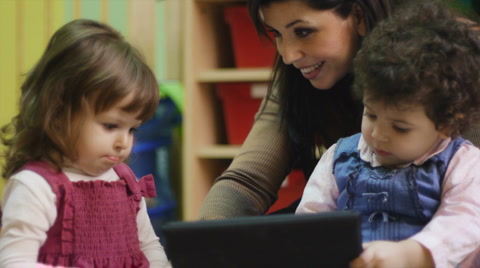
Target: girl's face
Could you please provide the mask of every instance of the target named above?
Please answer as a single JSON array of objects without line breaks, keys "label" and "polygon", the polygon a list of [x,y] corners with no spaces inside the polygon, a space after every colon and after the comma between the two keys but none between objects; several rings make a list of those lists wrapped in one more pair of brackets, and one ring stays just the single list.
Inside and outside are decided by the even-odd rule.
[{"label": "girl's face", "polygon": [[374,152],[380,164],[384,166],[391,167],[399,166],[411,163],[425,155],[434,145],[439,140],[448,137],[436,128],[435,125],[427,116],[423,105],[416,105],[406,104],[402,106],[393,106],[386,107],[383,101],[373,101],[368,99],[364,99],[364,116],[362,122],[362,133],[367,144]]},{"label": "girl's face", "polygon": [[85,119],[80,127],[79,139],[75,146],[78,153],[77,158],[73,163],[73,167],[79,169],[81,172],[91,176],[97,176],[102,174],[114,166],[123,161],[129,156],[133,145],[133,134],[136,129],[142,123],[137,119],[138,113],[130,113],[121,109],[130,103],[133,97],[133,93],[130,93],[111,108],[101,113],[97,114],[90,110],[86,114]]},{"label": "girl's face", "polygon": [[366,30],[362,12],[359,7],[355,6],[351,14],[346,18],[342,18],[331,10],[315,10],[300,1],[293,0],[284,2],[275,2],[261,9],[265,24],[274,34],[277,49],[285,64],[293,64],[314,87],[320,89],[329,89],[348,73],[352,71],[353,59],[359,49],[361,36],[365,35]]}]

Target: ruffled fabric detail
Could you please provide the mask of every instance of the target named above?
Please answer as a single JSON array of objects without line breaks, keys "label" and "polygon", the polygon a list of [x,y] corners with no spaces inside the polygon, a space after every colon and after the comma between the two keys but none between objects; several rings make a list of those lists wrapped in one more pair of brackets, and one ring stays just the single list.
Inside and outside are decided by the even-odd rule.
[{"label": "ruffled fabric detail", "polygon": [[[63,227],[61,232],[62,242],[61,248],[61,252],[65,254],[72,253],[74,248],[73,249],[74,233],[74,206],[72,202],[70,194],[66,194],[64,199],[63,222]],[[69,188],[68,191],[72,191]]]},{"label": "ruffled fabric detail", "polygon": [[156,196],[156,191],[154,179],[153,175],[149,174],[141,178],[138,183],[142,194],[142,196],[149,198],[157,197]]},{"label": "ruffled fabric detail", "polygon": [[153,176],[146,176],[138,182],[130,168],[124,164],[118,165],[114,168],[121,180],[111,182],[105,181],[88,181],[70,182],[63,172],[50,172],[45,164],[41,162],[27,168],[42,175],[50,184],[57,197],[57,218],[53,226],[47,233],[47,239],[39,251],[38,262],[56,266],[73,267],[149,267],[149,262],[141,250],[138,235],[138,230],[136,222],[136,215],[139,209],[142,196],[155,196],[155,188]]},{"label": "ruffled fabric detail", "polygon": [[128,183],[129,187],[133,194],[136,201],[141,202],[142,197],[151,198],[156,197],[156,191],[154,179],[153,175],[150,174],[142,177],[138,180],[133,172],[127,165],[122,163],[114,167],[117,174],[122,174],[122,178]]},{"label": "ruffled fabric detail", "polygon": [[118,257],[104,258],[74,257],[71,255],[46,254],[40,259],[37,260],[41,263],[49,264],[53,264],[56,266],[66,267],[85,268],[93,268],[91,267],[99,268],[103,267],[116,268],[148,268],[150,264],[146,260],[143,254],[137,254],[134,256],[124,256]]}]

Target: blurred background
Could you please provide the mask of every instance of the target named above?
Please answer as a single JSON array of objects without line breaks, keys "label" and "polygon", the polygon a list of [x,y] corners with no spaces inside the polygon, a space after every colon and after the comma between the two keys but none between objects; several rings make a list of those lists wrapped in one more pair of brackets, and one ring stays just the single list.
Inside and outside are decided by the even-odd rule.
[{"label": "blurred background", "polygon": [[[173,0],[0,0],[0,125],[6,125],[16,113],[20,93],[19,89],[25,75],[39,59],[53,33],[65,23],[78,18],[88,18],[108,23],[122,33],[128,41],[138,48],[145,56],[148,64],[154,71],[160,84],[162,99],[154,119],[144,126],[132,153],[131,165],[139,177],[153,172],[156,179],[158,198],[149,201],[149,214],[157,227],[161,219],[176,219],[178,206],[175,201],[175,189],[179,189],[179,180],[171,180],[170,177],[180,177],[180,138],[181,116],[180,108],[182,99],[181,74],[182,1]],[[6,181],[2,179],[0,183],[0,199]]]}]

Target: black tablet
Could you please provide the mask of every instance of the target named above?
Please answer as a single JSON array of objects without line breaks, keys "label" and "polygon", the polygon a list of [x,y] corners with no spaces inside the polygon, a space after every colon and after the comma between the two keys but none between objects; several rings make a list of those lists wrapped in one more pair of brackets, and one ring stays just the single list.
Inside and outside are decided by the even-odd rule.
[{"label": "black tablet", "polygon": [[166,223],[162,228],[165,237],[164,246],[168,257],[174,268],[193,267],[240,267],[244,268],[267,267],[348,267],[350,261],[359,256],[362,250],[360,224],[360,214],[350,211],[337,211],[315,214],[297,215],[289,214],[243,217],[225,220],[195,221],[179,221]]}]

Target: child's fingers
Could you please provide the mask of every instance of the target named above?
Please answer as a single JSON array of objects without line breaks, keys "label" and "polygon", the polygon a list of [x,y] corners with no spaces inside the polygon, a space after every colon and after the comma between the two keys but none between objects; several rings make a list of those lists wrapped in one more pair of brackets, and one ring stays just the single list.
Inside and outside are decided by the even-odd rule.
[{"label": "child's fingers", "polygon": [[368,248],[370,245],[370,243],[364,243],[363,245],[362,243],[363,251],[359,257],[350,262],[350,267],[353,268],[367,268],[372,261],[373,256],[372,252],[369,251]]}]

